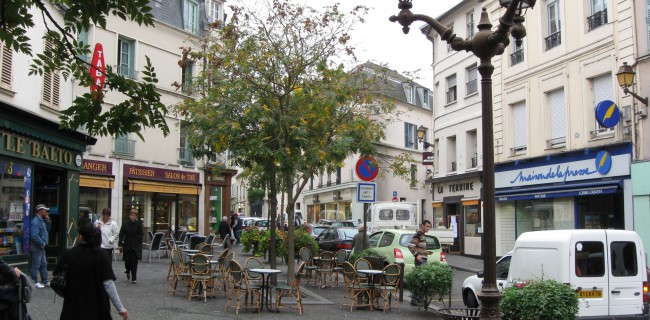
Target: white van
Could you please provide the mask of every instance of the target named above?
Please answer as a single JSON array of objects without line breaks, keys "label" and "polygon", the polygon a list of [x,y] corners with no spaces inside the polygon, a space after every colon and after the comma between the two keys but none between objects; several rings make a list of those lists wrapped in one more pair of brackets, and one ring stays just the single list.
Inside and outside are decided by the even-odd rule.
[{"label": "white van", "polygon": [[634,231],[620,230],[590,230],[562,230],[527,232],[522,234],[515,242],[509,269],[506,287],[534,279],[549,278],[568,284],[577,291],[580,298],[578,319],[648,319],[648,284],[645,252],[640,238]]},{"label": "white van", "polygon": [[378,202],[370,206],[366,212],[368,225],[367,231],[372,232],[378,229],[385,228],[413,228],[418,226],[417,217],[418,207],[417,203],[399,202]]}]

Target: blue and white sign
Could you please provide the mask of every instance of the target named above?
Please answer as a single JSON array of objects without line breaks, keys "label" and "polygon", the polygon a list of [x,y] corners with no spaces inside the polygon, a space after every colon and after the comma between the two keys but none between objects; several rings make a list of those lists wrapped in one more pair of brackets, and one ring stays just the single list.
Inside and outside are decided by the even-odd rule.
[{"label": "blue and white sign", "polygon": [[393,191],[392,196],[394,197],[398,196],[398,192],[397,191]]},{"label": "blue and white sign", "polygon": [[595,108],[595,117],[598,123],[602,126],[607,128],[611,128],[616,126],[620,120],[620,111],[617,105],[612,101],[608,100],[604,100],[597,104]]},{"label": "blue and white sign", "polygon": [[357,201],[360,202],[376,202],[376,184],[374,183],[364,183],[360,182],[359,184],[358,182],[357,193]]},{"label": "blue and white sign", "polygon": [[606,151],[602,151],[586,159],[538,166],[530,166],[519,169],[495,172],[495,188],[506,188],[546,184],[559,183],[575,182],[583,180],[598,179],[610,177],[630,176],[630,171],[631,155],[628,153],[613,155]]}]

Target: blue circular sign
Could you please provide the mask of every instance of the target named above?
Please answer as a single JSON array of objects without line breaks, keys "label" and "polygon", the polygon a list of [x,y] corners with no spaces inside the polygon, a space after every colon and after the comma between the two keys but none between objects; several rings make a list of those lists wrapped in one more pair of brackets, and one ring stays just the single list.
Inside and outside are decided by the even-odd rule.
[{"label": "blue circular sign", "polygon": [[602,126],[607,128],[611,128],[616,126],[620,120],[620,111],[617,105],[612,101],[608,100],[604,100],[597,104],[595,111],[595,117],[598,123]]},{"label": "blue circular sign", "polygon": [[605,175],[610,171],[612,164],[612,158],[610,153],[608,152],[603,150],[598,153],[595,160],[596,169],[600,174]]},{"label": "blue circular sign", "polygon": [[373,157],[365,156],[367,157],[362,157],[357,161],[356,168],[356,172],[358,176],[361,180],[367,181],[371,181],[375,179],[379,172],[379,168],[378,163]]}]

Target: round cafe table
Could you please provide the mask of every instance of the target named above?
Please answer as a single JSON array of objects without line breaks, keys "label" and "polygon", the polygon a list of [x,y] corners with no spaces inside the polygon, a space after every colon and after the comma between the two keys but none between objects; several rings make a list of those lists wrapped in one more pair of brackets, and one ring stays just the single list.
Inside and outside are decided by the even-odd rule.
[{"label": "round cafe table", "polygon": [[[373,309],[375,297],[375,285],[374,276],[377,275],[381,274],[384,272],[382,270],[362,269],[358,269],[360,270],[355,270],[359,273],[365,274],[369,276],[368,280],[371,288],[370,291],[370,310],[372,311]],[[374,308],[378,310],[380,309],[376,308]]]},{"label": "round cafe table", "polygon": [[269,287],[270,289],[269,280],[271,274],[277,274],[283,271],[276,269],[256,268],[251,269],[247,271],[261,274],[262,278],[262,294],[261,298],[262,302],[262,306],[263,308],[266,299],[266,309],[269,311],[273,311],[269,307]]}]

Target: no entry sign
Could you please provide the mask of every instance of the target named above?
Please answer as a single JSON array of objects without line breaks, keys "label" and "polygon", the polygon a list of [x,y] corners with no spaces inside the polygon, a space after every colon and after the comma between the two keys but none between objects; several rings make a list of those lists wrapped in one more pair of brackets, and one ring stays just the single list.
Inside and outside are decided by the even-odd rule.
[{"label": "no entry sign", "polygon": [[356,171],[357,175],[361,180],[366,181],[370,181],[374,180],[377,176],[379,172],[379,168],[378,163],[373,157],[367,156],[366,157],[362,157],[357,161],[356,166]]}]

